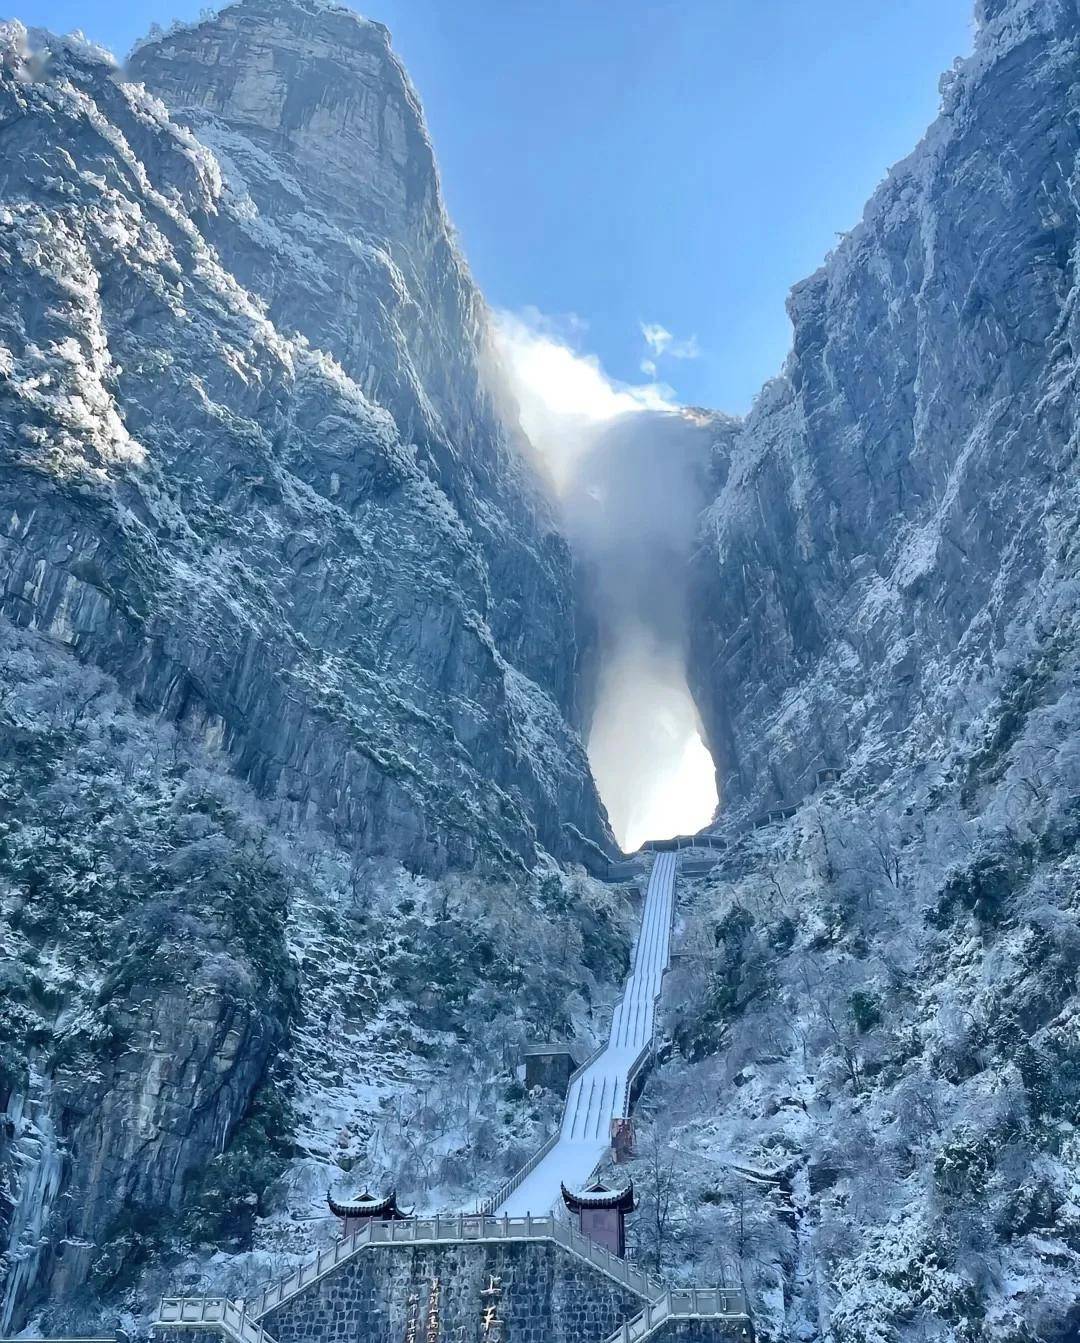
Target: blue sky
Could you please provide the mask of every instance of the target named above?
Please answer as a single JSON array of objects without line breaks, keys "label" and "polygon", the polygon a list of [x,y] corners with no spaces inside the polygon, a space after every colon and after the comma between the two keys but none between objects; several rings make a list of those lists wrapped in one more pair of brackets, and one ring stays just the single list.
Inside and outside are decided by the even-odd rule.
[{"label": "blue sky", "polygon": [[682,343],[696,338],[699,357],[653,360],[682,401],[740,412],[784,359],[791,334],[783,303],[791,284],[816,269],[839,232],[852,226],[887,167],[910,151],[938,110],[938,75],[971,46],[971,0],[574,0],[467,3],[439,0],[395,0],[381,8],[427,108],[451,212],[480,285],[495,306],[579,316],[588,326],[577,338],[620,380],[641,380],[642,324],[661,326]]},{"label": "blue sky", "polygon": [[[647,356],[681,401],[741,412],[764,380],[779,368],[790,339],[783,301],[791,284],[817,267],[838,232],[850,227],[887,167],[911,149],[937,110],[937,76],[971,44],[970,0],[633,0],[373,0],[363,11],[388,24],[426,107],[450,210],[474,272],[493,307],[576,318],[574,340],[618,380],[641,383]],[[67,0],[24,0],[18,18],[64,31],[77,27],[121,54],[152,22],[195,17],[200,6],[190,0],[104,0],[92,6]],[[641,324],[663,328],[673,336],[658,358],[647,346]]]}]

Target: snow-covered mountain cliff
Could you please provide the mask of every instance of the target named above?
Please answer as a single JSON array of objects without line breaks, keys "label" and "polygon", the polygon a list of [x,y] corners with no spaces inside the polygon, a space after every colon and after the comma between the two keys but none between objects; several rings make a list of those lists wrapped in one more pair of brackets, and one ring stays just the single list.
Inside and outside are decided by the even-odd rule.
[{"label": "snow-covered mountain cliff", "polygon": [[[7,495],[4,522],[4,609],[17,623],[42,630],[119,677],[143,705],[193,727],[293,823],[314,813],[359,851],[388,853],[431,871],[486,854],[498,861],[532,861],[537,841],[559,856],[582,853],[579,831],[605,843],[606,827],[572,723],[577,717],[573,582],[567,550],[523,455],[496,417],[486,386],[483,307],[450,240],[419,110],[382,29],[340,9],[243,3],[211,22],[139,48],[127,77],[64,46],[53,47],[38,78],[10,32],[4,76],[6,163],[4,234]],[[531,748],[538,731],[552,740],[543,756]],[[173,117],[150,89],[170,97]]]},{"label": "snow-covered mountain cliff", "polygon": [[900,750],[912,761],[968,730],[994,699],[1008,666],[1030,657],[1071,614],[1077,491],[1075,448],[1077,98],[1075,5],[1043,0],[985,6],[975,54],[943,78],[943,112],[915,153],[891,170],[857,225],[818,272],[794,288],[789,304],[794,344],[784,372],[763,390],[741,432],[717,445],[725,483],[705,520],[697,555],[692,683],[707,721],[727,807],[749,813],[796,802],[812,790],[818,768],[835,764],[874,779],[896,768]]},{"label": "snow-covered mountain cliff", "polygon": [[1080,15],[1073,0],[1011,0],[981,6],[975,53],[944,77],[942,114],[913,155],[890,172],[855,229],[792,295],[793,352],[741,427],[726,426],[716,446],[717,497],[705,513],[693,564],[690,677],[718,763],[730,856],[688,911],[684,961],[668,989],[671,1060],[651,1094],[658,1132],[672,1135],[648,1184],[668,1191],[668,1243],[645,1245],[672,1263],[702,1249],[734,1260],[762,1304],[761,1326],[778,1337],[876,1343],[904,1339],[1072,1340],[1080,1323],[1080,854],[1080,471],[1077,458],[1078,276],[1080,253]]},{"label": "snow-covered mountain cliff", "polygon": [[[328,1181],[397,1178],[421,1201],[462,1206],[524,1156],[553,1114],[523,1095],[512,1070],[529,1031],[590,1037],[626,961],[628,901],[548,861],[593,859],[611,840],[579,741],[597,681],[595,620],[524,443],[495,411],[504,394],[479,298],[451,241],[417,101],[379,26],[318,0],[248,0],[141,45],[124,74],[85,46],[4,27],[0,72],[0,451],[0,892],[4,921],[0,1025],[2,1328],[66,1328],[145,1308],[155,1289],[224,1287],[236,1294],[310,1243]],[[664,1050],[639,1119],[637,1254],[666,1275],[742,1277],[763,1339],[1065,1343],[1080,1329],[1080,857],[1080,508],[1076,418],[1080,19],[1075,0],[981,0],[976,51],[944,78],[942,116],[872,198],[863,220],[792,297],[793,353],[745,421],[693,416],[693,486],[714,493],[690,546],[676,546],[661,591],[720,774],[725,857],[713,875],[684,888],[680,959],[667,985]],[[629,595],[646,585],[612,550]]]},{"label": "snow-covered mountain cliff", "polygon": [[[86,1283],[112,1294],[134,1281],[161,1244],[247,1244],[271,1178],[291,1170],[292,1214],[310,1217],[333,1174],[361,1159],[401,1167],[406,1113],[453,1071],[456,1082],[410,1126],[442,1153],[409,1176],[414,1190],[498,1181],[505,1147],[532,1134],[521,1106],[477,1120],[476,1105],[511,1088],[517,1047],[531,1029],[587,1029],[591,995],[622,970],[624,914],[584,878],[567,884],[551,860],[597,859],[612,842],[580,740],[577,576],[526,444],[494,410],[502,389],[480,298],[452,241],[420,108],[382,28],[332,4],[247,0],[206,21],[141,45],[125,72],[88,45],[3,25],[0,61],[0,594],[4,739],[0,890],[4,911],[0,1159],[3,1332],[45,1300],[68,1329]],[[489,999],[515,986],[514,1007],[492,1027]],[[549,975],[526,984],[522,956]]]}]

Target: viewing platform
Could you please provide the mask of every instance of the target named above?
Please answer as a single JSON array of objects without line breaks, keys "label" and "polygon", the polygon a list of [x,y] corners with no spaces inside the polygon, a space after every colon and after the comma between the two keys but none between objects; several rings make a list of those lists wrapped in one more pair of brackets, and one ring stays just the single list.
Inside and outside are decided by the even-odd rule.
[{"label": "viewing platform", "polygon": [[371,1221],[263,1291],[248,1304],[219,1297],[163,1298],[154,1331],[161,1343],[194,1333],[210,1343],[400,1343],[405,1338],[498,1343],[620,1343],[661,1337],[674,1320],[695,1322],[695,1338],[716,1343],[743,1343],[753,1335],[742,1292],[733,1288],[670,1291],[645,1272],[554,1217],[462,1216]]}]

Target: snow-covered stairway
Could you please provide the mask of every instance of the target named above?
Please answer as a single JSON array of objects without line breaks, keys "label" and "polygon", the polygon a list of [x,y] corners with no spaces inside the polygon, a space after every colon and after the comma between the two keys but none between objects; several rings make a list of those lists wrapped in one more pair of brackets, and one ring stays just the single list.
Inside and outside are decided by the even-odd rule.
[{"label": "snow-covered stairway", "polygon": [[723,1321],[730,1325],[724,1336],[736,1339],[750,1338],[752,1331],[751,1323],[747,1314],[744,1294],[737,1288],[687,1288],[668,1290],[647,1305],[640,1314],[619,1327],[605,1343],[641,1343],[660,1334],[666,1324],[680,1320]]},{"label": "snow-covered stairway", "polygon": [[584,1183],[601,1161],[610,1145],[612,1120],[627,1115],[632,1082],[651,1054],[656,1005],[669,959],[677,853],[660,852],[653,863],[643,909],[641,929],[635,945],[631,972],[613,1016],[608,1040],[571,1079],[559,1133],[481,1209],[485,1212],[518,1217],[531,1213],[546,1214],[558,1203],[561,1182],[571,1185]]},{"label": "snow-covered stairway", "polygon": [[189,1330],[201,1333],[217,1333],[228,1343],[275,1343],[272,1337],[239,1305],[225,1297],[205,1297],[193,1298],[165,1297],[160,1304],[157,1325],[175,1329]]}]

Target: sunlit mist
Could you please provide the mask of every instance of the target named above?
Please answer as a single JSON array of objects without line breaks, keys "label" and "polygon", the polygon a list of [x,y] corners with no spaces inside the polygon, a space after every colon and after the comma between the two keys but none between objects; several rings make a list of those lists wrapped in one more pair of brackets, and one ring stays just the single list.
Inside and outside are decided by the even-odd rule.
[{"label": "sunlit mist", "polygon": [[[686,681],[686,575],[689,551],[700,510],[711,439],[704,418],[673,405],[670,389],[655,381],[627,386],[608,379],[597,359],[574,348],[574,331],[561,331],[538,314],[502,315],[497,326],[499,362],[510,383],[521,426],[543,459],[560,498],[564,525],[583,575],[583,600],[596,628],[598,675],[587,744],[594,775],[620,845],[632,851],[645,839],[695,831],[710,821],[718,804],[713,763],[701,737],[698,717]],[[652,348],[665,348],[674,339],[661,327],[643,327]]]},{"label": "sunlit mist", "polygon": [[588,744],[591,765],[618,841],[624,850],[633,851],[645,840],[697,831],[711,820],[718,800],[712,759],[701,738],[697,715],[679,660],[657,647],[643,631],[636,632],[607,660],[601,673],[597,707]]}]

